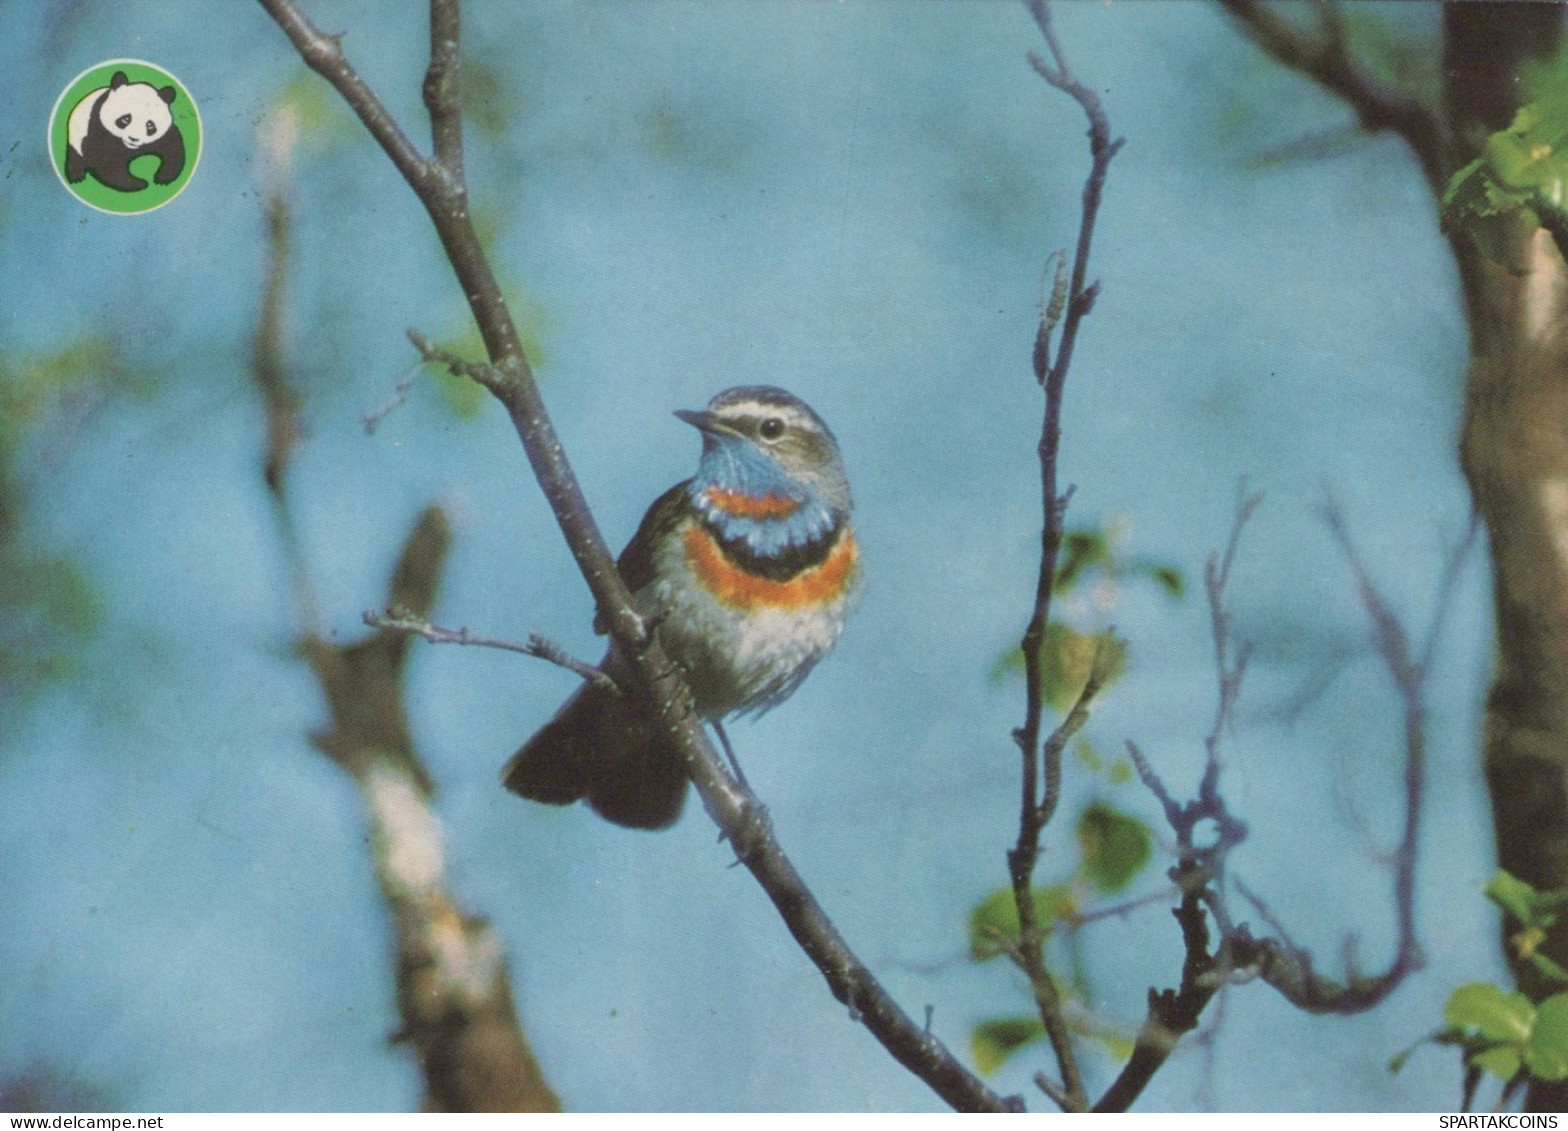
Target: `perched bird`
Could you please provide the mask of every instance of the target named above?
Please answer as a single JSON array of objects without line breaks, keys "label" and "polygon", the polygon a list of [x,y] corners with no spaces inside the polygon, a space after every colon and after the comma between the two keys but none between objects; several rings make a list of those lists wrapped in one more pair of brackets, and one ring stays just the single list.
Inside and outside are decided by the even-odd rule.
[{"label": "perched bird", "polygon": [[[640,612],[656,621],[665,651],[682,667],[700,717],[716,723],[728,717],[761,714],[790,696],[839,638],[859,585],[858,549],[850,527],[851,496],[836,439],[810,406],[781,388],[745,385],[720,392],[703,411],[678,411],[675,415],[701,431],[703,448],[696,474],[656,499],[617,564]],[[625,826],[658,830],[675,822],[686,798],[688,777],[680,754],[660,738],[634,702],[603,685],[586,682],[514,756],[502,772],[505,787],[529,799],[562,805],[584,798],[603,817]],[[621,683],[631,667],[613,642],[600,668]]]}]

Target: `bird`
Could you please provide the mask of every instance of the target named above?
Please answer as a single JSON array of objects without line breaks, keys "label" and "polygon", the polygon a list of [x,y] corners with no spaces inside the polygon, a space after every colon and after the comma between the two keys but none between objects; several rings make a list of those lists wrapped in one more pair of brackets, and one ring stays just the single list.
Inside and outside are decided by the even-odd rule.
[{"label": "bird", "polygon": [[[702,450],[695,475],[669,489],[653,503],[616,563],[639,612],[655,624],[666,654],[682,669],[700,718],[714,724],[729,751],[722,720],[760,715],[787,699],[835,645],[858,598],[861,585],[860,550],[851,527],[852,497],[837,439],[810,405],[780,387],[749,384],[723,390],[702,411],[680,410],[673,415],[700,431]],[[505,787],[525,798],[559,806],[585,799],[593,810],[617,825],[648,830],[667,828],[679,818],[689,788],[684,760],[631,697],[611,685],[627,685],[632,666],[614,641],[599,667],[611,680],[585,682],[509,761],[501,774]]]}]

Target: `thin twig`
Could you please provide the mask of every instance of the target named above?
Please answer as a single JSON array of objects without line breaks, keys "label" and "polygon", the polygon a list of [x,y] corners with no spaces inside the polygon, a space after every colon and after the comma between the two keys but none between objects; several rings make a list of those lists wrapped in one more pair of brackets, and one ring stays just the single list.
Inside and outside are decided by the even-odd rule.
[{"label": "thin twig", "polygon": [[465,181],[459,48],[460,44],[460,0],[430,0],[430,57],[423,88],[423,97],[431,121],[433,150],[436,161],[461,191]]},{"label": "thin twig", "polygon": [[1042,1073],[1035,1073],[1033,1080],[1037,1087],[1063,1111],[1071,1111],[1080,1110],[1076,1105],[1077,1101],[1060,1085],[1052,1081]]},{"label": "thin twig", "polygon": [[466,359],[457,354],[435,345],[419,331],[409,327],[405,332],[425,363],[442,366],[452,375],[470,379],[499,396],[503,395],[507,386],[507,376],[493,364]]},{"label": "thin twig", "polygon": [[1297,1007],[1313,1012],[1344,1014],[1363,1012],[1381,1002],[1424,961],[1415,932],[1415,881],[1425,788],[1425,683],[1429,673],[1426,661],[1439,633],[1463,558],[1474,536],[1474,524],[1446,563],[1422,661],[1414,659],[1407,633],[1368,573],[1350,536],[1342,513],[1331,498],[1321,512],[1356,580],[1363,608],[1372,624],[1376,649],[1391,677],[1404,708],[1404,827],[1394,855],[1393,891],[1397,932],[1396,953],[1379,975],[1361,975],[1348,966],[1344,983],[1317,974],[1311,954],[1290,942],[1282,930],[1278,940],[1262,940],[1262,976]]},{"label": "thin twig", "polygon": [[418,376],[421,367],[416,363],[396,384],[391,395],[377,407],[362,416],[362,423],[367,435],[374,435],[377,429],[386,417],[405,403],[409,393]]},{"label": "thin twig", "polygon": [[433,625],[424,619],[404,612],[375,613],[367,611],[363,615],[363,622],[368,626],[419,636],[432,643],[474,646],[503,650],[542,659],[577,675],[583,680],[619,693],[619,688],[611,677],[601,669],[571,657],[557,642],[539,634],[530,634],[527,641],[523,643],[472,633],[465,627],[454,630]]}]

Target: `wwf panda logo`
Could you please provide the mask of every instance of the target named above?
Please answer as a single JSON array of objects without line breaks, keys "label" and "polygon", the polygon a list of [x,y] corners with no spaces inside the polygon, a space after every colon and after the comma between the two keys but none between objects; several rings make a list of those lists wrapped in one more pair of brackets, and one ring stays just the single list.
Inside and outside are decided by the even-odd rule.
[{"label": "wwf panda logo", "polygon": [[100,211],[128,214],[150,211],[172,200],[188,183],[199,155],[201,132],[200,118],[186,88],[165,70],[140,60],[121,59],[104,62],[81,73],[61,93],[50,119],[50,155],[59,179],[78,200]]},{"label": "wwf panda logo", "polygon": [[66,179],[74,185],[90,174],[107,187],[130,193],[146,188],[149,182],[129,171],[130,161],[146,154],[155,154],[161,160],[153,182],[170,185],[184,169],[186,157],[182,133],[174,123],[170,107],[178,96],[173,85],[157,88],[146,82],[131,82],[124,71],[115,72],[108,86],[91,92],[74,107],[69,116]]}]

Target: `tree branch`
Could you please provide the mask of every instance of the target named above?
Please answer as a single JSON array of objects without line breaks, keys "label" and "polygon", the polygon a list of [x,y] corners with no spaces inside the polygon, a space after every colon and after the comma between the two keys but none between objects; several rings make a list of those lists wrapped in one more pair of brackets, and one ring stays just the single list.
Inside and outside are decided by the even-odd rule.
[{"label": "tree branch", "polygon": [[[1075,78],[1057,39],[1046,0],[1024,0],[1045,39],[1054,63],[1048,64],[1031,51],[1030,64],[1051,85],[1071,96],[1088,118],[1091,161],[1082,196],[1082,210],[1070,281],[1063,292],[1060,264],[1050,298],[1043,307],[1033,355],[1034,373],[1046,396],[1038,446],[1043,508],[1040,561],[1033,607],[1022,641],[1026,685],[1025,722],[1013,733],[1022,757],[1019,834],[1006,859],[1020,924],[1020,963],[1030,982],[1038,1010],[1060,1070],[1065,1109],[1084,1110],[1088,1100],[1070,1031],[1063,1014],[1060,993],[1044,960],[1044,941],[1032,895],[1033,876],[1040,852],[1039,838],[1054,814],[1060,790],[1062,752],[1069,737],[1086,722],[1089,706],[1103,682],[1103,672],[1091,675],[1072,710],[1042,746],[1044,648],[1070,491],[1059,490],[1057,469],[1063,392],[1081,322],[1092,307],[1099,285],[1086,283],[1094,230],[1109,164],[1123,142],[1111,139],[1108,119],[1096,94]],[[1052,337],[1060,320],[1061,338],[1052,361]]]},{"label": "tree branch", "polygon": [[[1175,914],[1181,926],[1186,956],[1179,990],[1150,991],[1149,1008],[1131,1059],[1093,1110],[1126,1111],[1174,1049],[1177,1039],[1194,1028],[1211,998],[1224,983],[1259,976],[1294,1005],[1308,1012],[1345,1015],[1363,1012],[1385,1000],[1423,961],[1415,930],[1415,878],[1425,783],[1425,680],[1461,568],[1478,529],[1474,520],[1445,563],[1428,637],[1418,653],[1363,565],[1339,510],[1330,500],[1323,515],[1349,565],[1373,631],[1374,645],[1393,681],[1403,709],[1405,743],[1403,832],[1393,858],[1393,900],[1398,938],[1394,955],[1382,972],[1367,976],[1356,971],[1347,953],[1344,981],[1321,976],[1310,952],[1294,943],[1264,901],[1237,880],[1235,884],[1274,936],[1259,938],[1232,919],[1226,904],[1226,857],[1247,836],[1247,826],[1233,815],[1219,789],[1219,743],[1233,715],[1246,665],[1246,648],[1229,660],[1231,620],[1223,602],[1239,537],[1260,498],[1243,490],[1227,550],[1211,559],[1206,570],[1219,690],[1215,721],[1207,742],[1208,755],[1196,800],[1178,803],[1134,744],[1127,744],[1137,772],[1161,805],[1176,836],[1178,861],[1170,876],[1184,894]],[[1206,917],[1213,920],[1220,942],[1211,952]],[[1199,829],[1213,829],[1211,841],[1199,843]]]},{"label": "tree branch", "polygon": [[641,686],[632,689],[659,733],[681,753],[706,809],[772,900],[792,934],[822,972],[831,990],[900,1062],[925,1081],[949,1104],[962,1110],[1012,1111],[1019,1105],[996,1094],[900,1008],[848,946],[778,844],[763,808],[727,774],[702,730],[683,677],[635,607],[593,517],[547,413],[509,311],[473,228],[455,138],[460,119],[459,89],[450,65],[458,53],[457,0],[432,0],[432,69],[438,77],[424,86],[437,150],[435,162],[422,157],[347,61],[338,40],[315,29],[293,0],[259,0],[309,65],[340,91],[406,179],[427,211],[469,304],[497,379],[488,389],[503,403],[522,442],[534,472],[612,637],[622,648]]},{"label": "tree branch", "polygon": [[1334,2],[1320,2],[1320,31],[1315,34],[1290,20],[1262,0],[1218,0],[1246,34],[1276,61],[1312,80],[1351,106],[1362,128],[1372,133],[1389,129],[1409,144],[1433,192],[1441,195],[1452,168],[1446,132],[1437,113],[1412,96],[1378,79],[1357,63],[1351,53],[1340,10]]}]

